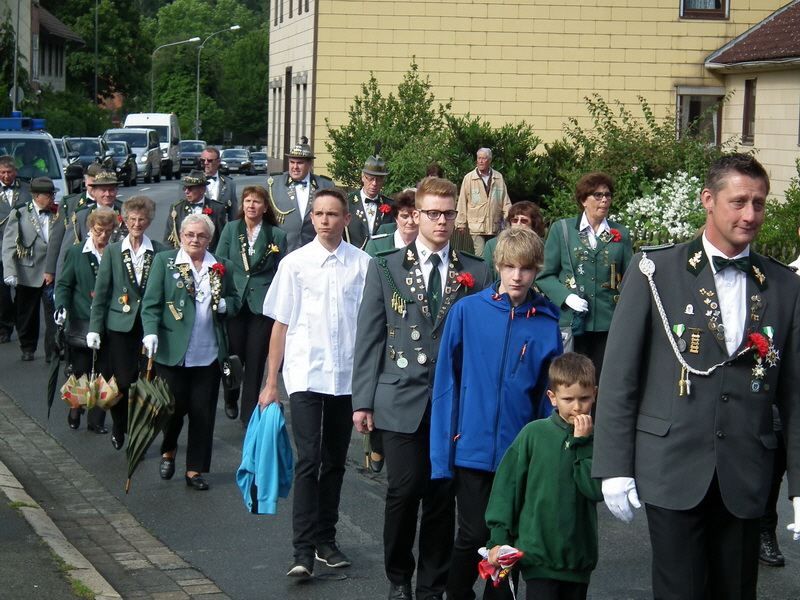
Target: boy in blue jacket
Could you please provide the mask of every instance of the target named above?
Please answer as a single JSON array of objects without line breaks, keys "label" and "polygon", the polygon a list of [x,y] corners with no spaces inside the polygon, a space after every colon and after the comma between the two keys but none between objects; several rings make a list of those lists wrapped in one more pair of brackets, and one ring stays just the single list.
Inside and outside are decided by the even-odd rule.
[{"label": "boy in blue jacket", "polygon": [[[501,232],[494,254],[495,267],[501,280],[479,293],[459,300],[453,307],[445,325],[434,382],[431,421],[431,462],[433,479],[452,478],[458,507],[458,528],[446,590],[450,600],[474,599],[473,586],[478,574],[479,550],[490,536],[484,518],[495,472],[504,453],[524,426],[532,420],[548,416],[552,409],[546,398],[549,363],[563,351],[558,323],[559,309],[530,287],[543,262],[543,242],[533,231],[524,227],[516,227]],[[483,599],[510,598],[508,586],[497,588],[487,584]]]}]

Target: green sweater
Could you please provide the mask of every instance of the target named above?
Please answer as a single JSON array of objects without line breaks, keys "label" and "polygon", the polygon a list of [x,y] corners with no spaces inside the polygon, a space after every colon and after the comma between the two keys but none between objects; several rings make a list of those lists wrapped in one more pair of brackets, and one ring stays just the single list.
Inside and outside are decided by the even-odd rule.
[{"label": "green sweater", "polygon": [[534,421],[525,426],[505,454],[497,470],[485,516],[492,536],[486,548],[507,544],[525,552],[519,563],[524,580],[538,578],[587,583],[597,563],[598,545],[596,503],[603,500],[600,481],[591,478],[593,436],[573,438],[573,429],[555,411],[550,418]]}]

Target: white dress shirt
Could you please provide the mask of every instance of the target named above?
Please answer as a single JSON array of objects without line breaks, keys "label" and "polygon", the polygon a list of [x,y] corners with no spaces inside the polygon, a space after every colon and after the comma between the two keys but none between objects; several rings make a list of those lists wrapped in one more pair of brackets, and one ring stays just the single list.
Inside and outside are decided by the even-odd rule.
[{"label": "white dress shirt", "polygon": [[579,229],[581,233],[586,232],[590,246],[594,250],[597,246],[597,237],[603,233],[611,231],[607,219],[604,218],[596,233],[589,222],[585,212],[583,212],[581,218]]},{"label": "white dress shirt", "polygon": [[143,274],[144,259],[146,251],[154,251],[152,243],[146,235],[142,235],[142,240],[138,251],[134,251],[131,245],[128,234],[121,243],[121,251],[124,252],[126,250],[130,251],[132,263],[137,284],[141,285]]},{"label": "white dress shirt", "polygon": [[[289,185],[294,185],[298,208],[298,212],[302,219],[305,215],[308,206],[310,190],[310,174],[301,182],[293,182]],[[306,185],[302,185],[303,182]]]},{"label": "white dress shirt", "polygon": [[48,209],[43,212],[34,203],[34,208],[37,220],[38,220],[44,241],[49,242],[50,227],[51,217],[53,214]]},{"label": "white dress shirt", "polygon": [[206,195],[210,198],[216,200],[218,199],[220,182],[219,179],[219,174],[207,177]]},{"label": "white dress shirt", "polygon": [[729,267],[721,271],[717,271],[713,263],[713,256],[720,256],[724,258],[739,258],[749,256],[749,246],[741,253],[733,257],[728,257],[709,242],[704,232],[702,239],[703,245],[711,266],[718,299],[721,321],[724,325],[725,343],[729,355],[733,355],[739,347],[743,339],[747,301],[747,275],[737,268]]},{"label": "white dress shirt", "polygon": [[211,306],[211,292],[209,274],[209,269],[216,261],[211,253],[206,252],[200,270],[195,268],[193,262],[186,252],[181,248],[176,255],[175,264],[188,264],[194,279],[195,289],[195,317],[189,342],[182,366],[189,367],[204,367],[213,363],[218,357],[218,348]]},{"label": "white dress shirt", "polygon": [[378,208],[377,198],[375,202],[367,202],[368,197],[363,187],[360,191],[360,193],[365,214],[368,224],[368,230],[369,236],[371,239]]},{"label": "white dress shirt", "polygon": [[[417,253],[420,260],[420,265],[423,275],[423,280],[427,290],[431,271],[433,267],[430,261],[430,257],[434,252],[425,246],[425,245],[418,237],[415,241]],[[450,245],[449,243],[437,253],[441,259],[439,266],[440,278],[442,285],[440,292],[442,299],[444,296],[444,289],[448,280],[447,275],[448,271]]]},{"label": "white dress shirt", "polygon": [[93,253],[99,265],[101,261],[103,256],[97,249],[93,241],[93,236],[92,238],[91,232],[87,237],[82,249],[82,253]]},{"label": "white dress shirt", "polygon": [[284,383],[288,394],[307,391],[337,396],[350,395],[357,320],[367,268],[371,259],[370,255],[343,241],[332,254],[315,238],[311,242],[286,255],[281,261],[264,300],[263,314],[287,326],[283,373]]}]

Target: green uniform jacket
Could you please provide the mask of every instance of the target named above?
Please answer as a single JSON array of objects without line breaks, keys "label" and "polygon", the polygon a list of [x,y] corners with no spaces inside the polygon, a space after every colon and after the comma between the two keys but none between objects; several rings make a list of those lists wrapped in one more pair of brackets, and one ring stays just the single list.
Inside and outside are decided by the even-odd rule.
[{"label": "green uniform jacket", "polygon": [[[107,330],[123,333],[131,331],[140,313],[142,301],[151,270],[154,253],[162,252],[168,249],[164,244],[151,240],[154,252],[147,251],[141,286],[137,283],[132,264],[127,260],[127,252],[123,255],[120,242],[108,245],[104,252],[94,289],[95,293],[91,306],[90,331],[102,334]],[[129,306],[131,310],[125,311],[125,305]]]},{"label": "green uniform jacket", "polygon": [[[145,336],[153,334],[158,335],[158,349],[153,359],[158,363],[167,366],[176,366],[182,361],[187,351],[195,318],[195,295],[188,291],[174,263],[178,250],[158,253],[154,258],[148,283],[142,303],[142,321]],[[224,330],[224,318],[233,316],[238,312],[240,305],[239,295],[234,282],[233,267],[228,260],[215,257],[225,268],[220,296],[225,299],[226,311],[224,315],[217,314],[214,322],[219,352],[218,357],[220,364],[227,356],[227,337]]]},{"label": "green uniform jacket", "polygon": [[562,220],[551,225],[545,244],[545,262],[542,270],[535,279],[535,283],[548,298],[561,309],[562,315],[559,324],[563,328],[572,324],[574,311],[565,305],[565,300],[570,293],[575,293],[588,301],[589,309],[584,322],[586,331],[608,331],[619,296],[619,284],[632,258],[632,245],[629,230],[618,224],[609,221],[610,228],[618,231],[621,237],[617,242],[612,241],[611,235],[598,239],[596,248],[592,249],[586,237],[579,232],[580,217],[565,219],[568,237],[566,246],[564,241]]},{"label": "green uniform jacket", "polygon": [[387,234],[380,234],[367,241],[364,251],[368,254],[373,257],[377,256],[379,253],[395,249],[394,242],[394,233],[389,233]]},{"label": "green uniform jacket", "polygon": [[287,238],[285,232],[264,222],[256,240],[253,254],[248,256],[248,247],[246,225],[244,218],[228,223],[223,230],[217,250],[216,256],[228,259],[232,264],[235,284],[239,293],[242,307],[246,303],[252,314],[262,314],[264,298],[275,275],[279,262],[287,253]]},{"label": "green uniform jacket", "polygon": [[583,583],[588,583],[598,558],[598,536],[596,504],[603,500],[600,481],[591,478],[593,436],[573,438],[573,428],[555,412],[547,419],[534,421],[525,426],[506,452],[497,470],[485,516],[491,536],[486,548],[507,544],[525,552],[519,563],[524,579],[542,578]]},{"label": "green uniform jacket", "polygon": [[57,309],[65,308],[69,320],[89,321],[92,302],[92,293],[94,289],[99,266],[96,256],[92,252],[83,253],[83,244],[71,246],[66,252],[62,272],[55,285],[55,305]]}]

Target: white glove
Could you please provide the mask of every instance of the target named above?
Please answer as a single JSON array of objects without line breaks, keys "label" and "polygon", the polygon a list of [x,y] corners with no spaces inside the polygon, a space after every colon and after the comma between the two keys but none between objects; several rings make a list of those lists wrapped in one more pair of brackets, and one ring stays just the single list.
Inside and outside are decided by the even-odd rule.
[{"label": "white glove", "polygon": [[634,478],[627,477],[613,477],[603,479],[602,484],[602,492],[604,497],[605,503],[612,514],[621,521],[628,523],[632,521],[634,517],[631,507],[637,508],[641,508]]},{"label": "white glove", "polygon": [[217,313],[221,314],[225,314],[226,312],[226,302],[224,298],[220,298],[218,304]]},{"label": "white glove", "polygon": [[579,313],[585,312],[589,310],[589,306],[588,301],[573,293],[570,293],[565,300],[565,304],[570,308]]},{"label": "white glove", "polygon": [[66,320],[67,313],[65,307],[55,311],[53,316],[55,324],[60,327],[63,326]]},{"label": "white glove", "polygon": [[154,334],[148,334],[150,335],[145,335],[142,341],[147,353],[148,358],[152,358],[157,351],[158,343],[158,336]]},{"label": "white glove", "polygon": [[4,278],[4,282],[7,286],[12,287],[16,287],[18,282],[18,280],[16,276],[11,275]]},{"label": "white glove", "polygon": [[87,332],[86,339],[87,347],[96,350],[100,350],[101,343],[100,334],[93,332]]},{"label": "white glove", "polygon": [[793,540],[796,541],[800,540],[800,496],[792,498],[794,513],[794,522],[788,525],[787,529],[793,532]]}]

